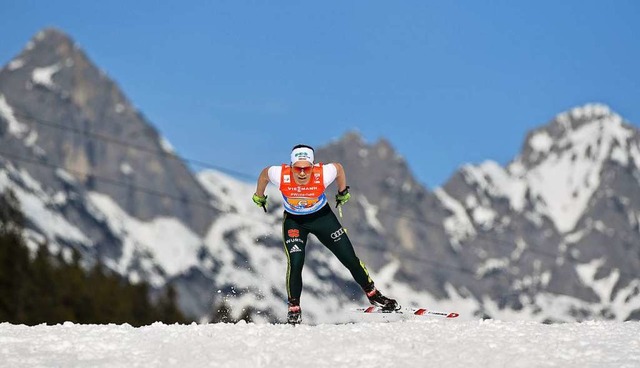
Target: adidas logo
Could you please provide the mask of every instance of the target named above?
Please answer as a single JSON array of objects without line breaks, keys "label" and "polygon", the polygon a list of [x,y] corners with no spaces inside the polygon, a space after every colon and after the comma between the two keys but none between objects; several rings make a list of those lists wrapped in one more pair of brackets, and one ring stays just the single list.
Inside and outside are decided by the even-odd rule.
[{"label": "adidas logo", "polygon": [[296,245],[298,244],[293,244],[295,245],[291,248],[290,253],[297,252],[301,252],[302,250]]}]

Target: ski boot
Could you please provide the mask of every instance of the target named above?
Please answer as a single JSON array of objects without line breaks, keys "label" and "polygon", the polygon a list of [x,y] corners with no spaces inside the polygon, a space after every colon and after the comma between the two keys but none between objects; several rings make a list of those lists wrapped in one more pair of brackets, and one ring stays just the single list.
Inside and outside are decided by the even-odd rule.
[{"label": "ski boot", "polygon": [[375,287],[366,293],[368,299],[371,304],[377,307],[379,307],[384,311],[390,311],[388,312],[396,311],[400,309],[400,307],[396,300],[383,296]]},{"label": "ski boot", "polygon": [[299,305],[289,305],[288,309],[287,318],[287,323],[289,324],[296,325],[301,323],[301,309]]}]

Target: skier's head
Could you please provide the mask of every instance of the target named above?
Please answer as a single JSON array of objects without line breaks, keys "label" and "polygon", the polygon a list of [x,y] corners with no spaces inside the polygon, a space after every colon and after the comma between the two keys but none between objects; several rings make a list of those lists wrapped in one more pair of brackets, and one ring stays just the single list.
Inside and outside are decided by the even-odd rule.
[{"label": "skier's head", "polygon": [[294,178],[298,184],[307,184],[311,176],[312,168],[314,164],[314,152],[313,148],[307,145],[300,144],[293,147],[291,154],[291,166]]},{"label": "skier's head", "polygon": [[[298,165],[293,165],[299,162],[308,162],[311,167],[314,163],[314,149],[310,146],[302,144],[294,146],[291,152],[291,166],[300,166]],[[304,166],[309,166],[307,165],[301,165]]]}]

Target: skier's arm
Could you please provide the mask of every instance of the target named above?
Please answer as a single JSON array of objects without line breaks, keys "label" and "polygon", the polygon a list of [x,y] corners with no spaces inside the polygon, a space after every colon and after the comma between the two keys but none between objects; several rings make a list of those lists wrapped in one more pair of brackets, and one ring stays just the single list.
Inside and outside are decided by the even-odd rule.
[{"label": "skier's arm", "polygon": [[343,166],[339,163],[333,163],[337,170],[336,180],[338,188],[339,193],[340,192],[344,191],[347,187],[346,180],[346,175]]},{"label": "skier's arm", "polygon": [[265,192],[268,182],[269,184],[269,174],[268,176],[269,167],[265,167],[261,172],[257,181],[257,185],[255,194],[261,197],[265,196]]},{"label": "skier's arm", "polygon": [[[333,163],[336,169],[336,178],[338,189],[338,194],[336,194],[336,208],[343,205],[350,199],[350,195],[348,189],[350,188],[346,184],[346,175],[344,169],[342,165],[338,163]],[[340,215],[342,218],[341,207],[340,208]]]}]

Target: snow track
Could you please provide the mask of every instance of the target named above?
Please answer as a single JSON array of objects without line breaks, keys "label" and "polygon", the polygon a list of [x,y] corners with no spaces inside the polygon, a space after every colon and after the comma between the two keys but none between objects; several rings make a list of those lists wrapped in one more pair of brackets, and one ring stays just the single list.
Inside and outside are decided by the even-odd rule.
[{"label": "snow track", "polygon": [[159,323],[139,328],[123,325],[77,325],[70,323],[52,326],[17,326],[6,323],[0,324],[0,362],[7,367],[208,367],[428,367],[640,367],[640,322],[593,322],[546,325],[532,322],[504,322],[489,320],[472,322],[413,319],[386,323],[368,322],[356,324],[301,326],[257,324],[164,325]]}]

